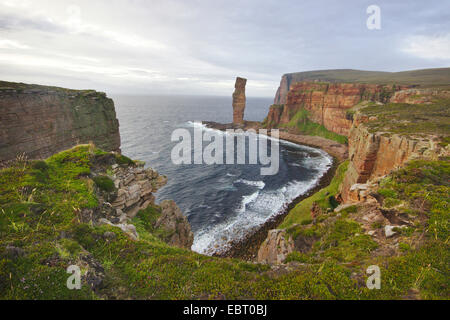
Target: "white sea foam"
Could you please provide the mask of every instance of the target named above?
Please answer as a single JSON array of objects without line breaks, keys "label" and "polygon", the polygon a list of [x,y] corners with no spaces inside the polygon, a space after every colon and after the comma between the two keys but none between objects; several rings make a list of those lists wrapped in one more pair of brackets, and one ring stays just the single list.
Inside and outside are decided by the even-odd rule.
[{"label": "white sea foam", "polygon": [[238,175],[236,174],[227,173],[226,176],[232,177],[236,177]]},{"label": "white sea foam", "polygon": [[[241,203],[233,214],[229,215],[227,219],[219,224],[207,226],[196,232],[192,250],[201,253],[210,255],[227,249],[230,244],[229,240],[237,240],[244,239],[248,233],[262,225],[271,218],[281,213],[284,208],[297,197],[304,194],[317,185],[321,178],[327,171],[332,163],[332,159],[327,153],[322,150],[306,146],[296,144],[285,140],[279,139],[280,144],[290,146],[305,152],[317,154],[317,156],[305,157],[302,161],[301,166],[317,171],[317,175],[313,178],[307,181],[292,181],[277,190],[263,190],[265,186],[264,181],[253,181],[242,179],[238,179],[233,183],[243,183],[253,186],[258,187],[259,190],[249,195],[242,196]],[[189,121],[186,125],[194,127],[199,125],[205,130],[219,131],[223,134],[229,134],[216,129],[208,128],[203,124]],[[270,136],[260,135],[265,138],[274,141],[276,140]],[[227,173],[227,177],[233,175]]]},{"label": "white sea foam", "polygon": [[266,184],[262,181],[252,181],[243,179],[239,179],[233,182],[236,183],[241,183],[252,186],[258,187],[259,189],[263,189],[265,185]]},{"label": "white sea foam", "polygon": [[227,220],[217,225],[205,227],[196,233],[192,250],[201,253],[210,255],[228,249],[230,244],[228,240],[239,240],[243,239],[251,232],[262,225],[271,218],[281,213],[284,208],[292,201],[299,196],[304,194],[317,185],[323,175],[329,168],[332,162],[331,158],[327,155],[314,160],[315,168],[319,173],[312,179],[307,181],[291,181],[286,185],[276,190],[259,190],[249,195],[243,196],[239,207],[234,214],[230,215]]}]

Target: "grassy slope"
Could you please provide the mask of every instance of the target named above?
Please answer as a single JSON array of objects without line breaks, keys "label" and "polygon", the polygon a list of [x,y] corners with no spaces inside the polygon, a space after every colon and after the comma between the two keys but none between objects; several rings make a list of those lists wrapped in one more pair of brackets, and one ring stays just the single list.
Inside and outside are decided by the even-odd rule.
[{"label": "grassy slope", "polygon": [[287,74],[290,83],[308,80],[314,80],[336,82],[356,82],[363,83],[392,84],[419,85],[422,87],[434,87],[439,86],[448,87],[450,83],[450,68],[437,68],[435,69],[428,69],[397,72],[361,71],[363,70],[342,69],[330,70],[322,70],[302,72],[292,73]]},{"label": "grassy slope", "polygon": [[334,202],[330,203],[330,197],[334,197],[339,191],[339,187],[343,180],[346,171],[348,166],[348,161],[344,161],[337,169],[335,175],[329,185],[306,199],[297,204],[289,213],[285,218],[279,228],[286,228],[294,224],[300,224],[306,222],[310,222],[310,215],[311,207],[314,202],[318,203],[325,211],[328,208],[333,208]]},{"label": "grassy slope", "polygon": [[[63,299],[136,298],[152,299],[213,298],[285,299],[386,298],[401,297],[415,281],[423,266],[433,265],[431,269],[421,276],[419,286],[426,285],[426,293],[430,298],[440,295],[435,286],[443,283],[440,273],[444,270],[442,264],[446,257],[442,255],[442,243],[432,251],[423,251],[424,257],[413,256],[400,259],[415,259],[413,270],[404,269],[404,263],[384,264],[402,279],[401,285],[396,282],[394,288],[387,285],[385,291],[375,292],[369,290],[350,275],[354,272],[364,279],[367,262],[360,259],[373,245],[367,239],[355,237],[358,227],[352,223],[340,222],[336,228],[331,228],[333,239],[326,242],[335,252],[327,254],[327,258],[300,265],[288,272],[272,272],[268,266],[243,262],[239,260],[208,257],[182,249],[171,247],[161,241],[161,232],[150,227],[158,214],[158,207],[153,207],[140,213],[133,221],[140,236],[140,241],[132,241],[120,229],[110,226],[95,226],[80,222],[79,216],[81,208],[97,206],[94,183],[90,177],[91,159],[102,152],[89,146],[80,146],[53,156],[44,162],[17,161],[11,168],[0,170],[0,299]],[[102,264],[106,275],[103,287],[93,290],[84,282],[81,290],[68,290],[66,286],[67,274],[65,270],[69,264],[83,264],[89,256]],[[447,236],[440,233],[448,231],[439,216],[435,214],[432,226],[428,232],[442,242]],[[6,245],[19,248],[24,251],[16,257],[7,254]],[[441,255],[438,262],[428,260],[431,254]],[[449,204],[443,199],[439,204],[441,212]],[[432,181],[441,194],[448,191]],[[107,231],[115,233],[115,238],[105,237]],[[342,261],[353,261],[352,265],[342,265]],[[347,254],[350,247],[355,254]],[[446,178],[438,172],[436,176]],[[342,246],[334,245],[336,241]]]},{"label": "grassy slope", "polygon": [[301,134],[314,136],[318,136],[335,141],[342,144],[348,144],[348,138],[346,137],[330,131],[322,125],[313,122],[308,119],[308,111],[303,109],[299,111],[291,118],[290,122],[284,125],[280,126],[290,128],[295,128],[297,132]]},{"label": "grassy slope", "polygon": [[[346,277],[347,271],[334,264],[328,265],[318,273],[319,266],[304,266],[300,270],[286,274],[273,274],[268,266],[247,263],[237,260],[214,258],[170,246],[161,241],[156,230],[149,229],[149,224],[154,218],[156,207],[140,213],[134,221],[140,236],[140,241],[130,240],[120,229],[110,226],[94,226],[79,221],[82,208],[95,208],[98,203],[94,190],[94,183],[90,178],[91,159],[102,152],[89,146],[81,146],[55,155],[44,162],[17,161],[12,167],[0,171],[0,299],[75,299],[130,298],[174,299],[189,298],[260,298],[271,299],[294,298],[332,298],[348,296],[357,297],[362,289]],[[106,276],[103,287],[94,291],[84,281],[82,290],[67,290],[66,285],[67,276],[66,269],[71,264],[82,265],[90,256],[103,266]],[[332,294],[322,282],[332,277],[336,272],[346,281],[331,285],[335,287]],[[20,249],[22,253],[12,257],[7,251],[6,246],[13,246]],[[116,238],[104,237],[107,231],[115,233]]]},{"label": "grassy slope", "polygon": [[[367,297],[375,299],[406,297],[433,299],[450,299],[450,250],[448,224],[450,220],[450,200],[448,196],[450,189],[450,161],[412,161],[403,168],[382,180],[378,193],[383,197],[383,206],[387,208],[399,204],[400,214],[407,215],[415,221],[414,225],[398,230],[398,252],[395,256],[391,253],[375,255],[371,254],[380,246],[369,235],[365,234],[359,222],[363,214],[360,207],[351,206],[338,213],[324,211],[313,225],[308,218],[309,209],[312,201],[319,201],[322,208],[329,206],[323,193],[327,188],[298,204],[282,225],[297,243],[301,239],[301,243],[312,243],[311,248],[305,252],[295,251],[287,257],[287,261],[324,265],[330,261],[342,263],[347,268],[354,271],[371,264],[380,266],[382,278],[382,289],[369,291]],[[330,193],[337,189],[333,186]]]}]

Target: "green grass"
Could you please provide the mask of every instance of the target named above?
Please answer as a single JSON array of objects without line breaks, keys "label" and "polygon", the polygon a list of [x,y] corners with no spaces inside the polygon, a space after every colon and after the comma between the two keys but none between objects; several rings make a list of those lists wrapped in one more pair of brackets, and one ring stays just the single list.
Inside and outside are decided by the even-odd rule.
[{"label": "green grass", "polygon": [[[368,234],[364,234],[362,227],[355,219],[361,215],[360,207],[352,206],[336,214],[332,213],[323,215],[323,219],[314,224],[290,224],[287,230],[296,242],[301,239],[304,244],[309,238],[313,243],[309,250],[301,252],[295,251],[287,256],[286,261],[295,261],[315,265],[333,264],[342,266],[362,282],[364,278],[356,275],[362,274],[369,264],[380,266],[382,283],[380,290],[361,291],[360,299],[394,299],[410,297],[425,299],[450,299],[450,293],[450,246],[449,242],[450,200],[448,196],[450,192],[450,163],[446,161],[432,161],[416,160],[408,163],[404,168],[394,172],[382,180],[378,192],[384,202],[396,199],[407,205],[398,208],[400,215],[407,215],[415,219],[414,226],[398,229],[398,254],[387,253],[375,255],[371,254],[380,246]],[[373,225],[372,228],[381,228],[383,225]]]},{"label": "green grass", "polygon": [[[139,212],[133,220],[139,234],[139,241],[134,241],[118,228],[109,225],[97,226],[79,221],[82,208],[97,208],[98,202],[90,170],[93,160],[102,153],[87,144],[56,154],[37,166],[31,161],[18,161],[11,167],[0,171],[0,299],[276,299],[359,299],[370,298],[383,299],[402,298],[412,288],[418,288],[421,298],[449,298],[448,274],[449,164],[442,162],[417,162],[385,179],[382,187],[387,194],[408,202],[426,202],[428,223],[416,227],[408,237],[424,232],[425,243],[419,248],[403,245],[404,256],[372,258],[371,254],[376,246],[370,238],[362,233],[360,225],[351,219],[357,213],[353,208],[340,216],[329,214],[315,224],[304,218],[305,202],[300,203],[289,215],[294,221],[287,222],[308,221],[295,230],[296,236],[314,237],[315,241],[310,252],[289,254],[288,260],[306,263],[286,272],[273,272],[269,266],[244,262],[236,259],[224,259],[205,256],[183,249],[168,246],[164,241],[164,231],[154,227],[160,213],[158,205]],[[72,264],[82,265],[82,274],[89,271],[85,263],[86,259],[94,259],[104,268],[105,278],[102,287],[92,290],[83,277],[82,290],[67,290],[66,285],[67,275],[66,268]],[[322,208],[330,205],[329,196],[336,193],[348,164],[344,163],[339,168],[331,185],[313,196]],[[368,265],[378,263],[382,268],[382,290],[369,291],[364,285],[365,269]],[[13,258],[6,250],[7,245],[22,249],[23,254]],[[410,243],[402,238],[402,243]]]},{"label": "green grass", "polygon": [[92,178],[95,183],[99,189],[100,189],[107,192],[112,192],[116,189],[114,183],[111,178],[107,177],[109,176],[100,175]]},{"label": "green grass", "polygon": [[123,165],[133,165],[135,164],[133,160],[125,156],[120,154],[116,154],[116,160],[118,164]]},{"label": "green grass", "polygon": [[450,68],[438,68],[434,69],[427,69],[398,72],[390,72],[370,71],[346,69],[322,70],[293,73],[285,74],[288,78],[288,83],[293,83],[303,81],[307,81],[344,82],[366,83],[383,84],[418,85],[422,87],[434,87],[439,86],[448,87],[450,83]]},{"label": "green grass", "polygon": [[[139,233],[139,241],[133,241],[119,229],[109,225],[97,226],[80,222],[79,214],[83,208],[94,208],[98,205],[93,181],[90,177],[90,168],[94,157],[105,154],[86,144],[57,154],[36,166],[33,162],[18,161],[11,167],[0,171],[0,299],[98,299],[102,298],[179,299],[212,299],[224,297],[230,299],[302,299],[342,297],[351,293],[356,297],[360,290],[346,276],[347,272],[336,265],[328,265],[318,272],[319,266],[306,266],[300,270],[282,275],[271,274],[269,266],[247,263],[239,260],[208,257],[186,250],[168,246],[164,241],[164,231],[153,228],[161,210],[157,207],[151,207],[139,213],[133,220]],[[66,286],[67,274],[66,269],[70,264],[84,265],[85,257],[91,257],[103,266],[106,276],[102,287],[93,291],[83,279],[82,290],[68,290]],[[319,281],[339,276],[345,280],[333,294]],[[6,251],[7,245],[19,248],[24,252],[20,257],[11,257]],[[105,237],[105,232],[114,233],[115,237]],[[317,274],[317,280],[311,278],[310,273]],[[83,274],[89,270],[82,267]]]},{"label": "green grass", "polygon": [[294,128],[300,133],[306,135],[318,136],[335,141],[342,144],[348,144],[348,138],[328,130],[322,125],[320,125],[309,120],[308,115],[309,117],[308,110],[302,109],[297,112],[291,119],[288,124],[279,125],[283,127]]},{"label": "green grass", "polygon": [[450,100],[446,99],[440,99],[431,104],[419,104],[391,103],[381,106],[370,106],[360,110],[362,113],[376,118],[376,120],[371,121],[366,124],[371,132],[389,132],[389,134],[395,133],[405,135],[419,135],[423,134],[442,135],[444,139],[444,145],[450,133]]},{"label": "green grass", "polygon": [[301,224],[302,222],[311,218],[310,213],[312,204],[316,203],[325,211],[329,208],[333,207],[332,203],[330,203],[330,198],[336,195],[339,191],[339,187],[343,180],[346,171],[348,166],[348,161],[344,161],[337,169],[335,175],[329,185],[297,204],[289,213],[285,218],[279,228],[287,228],[294,224]]}]

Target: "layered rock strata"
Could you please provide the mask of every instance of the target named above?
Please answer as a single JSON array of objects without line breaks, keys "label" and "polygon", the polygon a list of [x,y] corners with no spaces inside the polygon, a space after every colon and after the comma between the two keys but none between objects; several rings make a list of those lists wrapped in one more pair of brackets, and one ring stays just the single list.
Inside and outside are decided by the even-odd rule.
[{"label": "layered rock strata", "polygon": [[396,91],[404,88],[397,86],[368,84],[346,83],[299,82],[292,84],[285,100],[279,99],[283,104],[273,105],[270,109],[267,119],[267,123],[272,127],[276,127],[280,125],[289,123],[295,114],[302,109],[308,111],[308,119],[313,122],[322,125],[330,131],[347,136],[352,124],[352,119],[347,115],[347,111],[362,101],[374,101],[387,102]]},{"label": "layered rock strata", "polygon": [[387,134],[383,132],[370,132],[365,124],[366,119],[361,119],[358,114],[349,136],[349,155],[350,163],[343,182],[341,194],[344,202],[357,202],[362,201],[360,194],[361,186],[370,180],[381,177],[400,167],[409,160],[416,159],[423,159],[436,160],[440,157],[448,155],[448,149],[443,148],[430,137],[412,137],[395,134]]},{"label": "layered rock strata", "polygon": [[108,151],[120,151],[120,145],[119,124],[117,119],[113,101],[103,93],[89,90],[83,91],[41,86],[2,82],[0,89],[0,161],[10,160],[21,154],[25,154],[28,158],[35,159],[40,158],[44,159],[57,152],[71,148],[75,145],[92,142],[101,149]]},{"label": "layered rock strata", "polygon": [[155,198],[153,194],[160,188],[167,183],[167,177],[160,175],[151,168],[144,168],[143,163],[128,165],[120,165],[116,164],[112,152],[100,157],[102,159],[97,161],[102,163],[93,169],[94,175],[105,175],[105,168],[110,165],[112,169],[108,176],[113,181],[115,188],[113,192],[108,192],[97,190],[99,201],[102,204],[96,209],[85,209],[83,216],[88,220],[92,220],[94,223],[111,225],[119,228],[129,235],[133,239],[138,239],[139,237],[135,227],[132,223],[132,219],[137,215],[140,210],[144,210],[150,207],[158,211],[158,217],[153,226],[154,229],[162,229],[165,236],[163,240],[169,244],[183,248],[190,249],[193,242],[193,234],[189,222],[177,206],[174,201],[168,200],[162,202],[159,206],[155,204]]},{"label": "layered rock strata", "polygon": [[150,168],[146,169],[142,166],[132,167],[124,167],[116,165],[113,165],[113,174],[112,178],[117,189],[117,196],[111,204],[113,208],[120,212],[125,214],[129,218],[133,218],[139,211],[148,207],[149,205],[154,204],[154,199],[153,192],[155,192],[167,183],[167,177],[159,175],[158,173]]}]

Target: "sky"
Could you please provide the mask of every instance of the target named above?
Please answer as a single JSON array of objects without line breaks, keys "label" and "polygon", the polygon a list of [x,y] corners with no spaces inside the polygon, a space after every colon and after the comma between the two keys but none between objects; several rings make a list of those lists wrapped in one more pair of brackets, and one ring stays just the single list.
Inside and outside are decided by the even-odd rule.
[{"label": "sky", "polygon": [[[354,69],[388,71],[397,71],[450,66],[450,1],[446,0],[382,0],[310,0],[225,0],[70,0],[0,0],[0,80],[60,86],[77,89],[93,89],[113,94],[232,95],[236,75],[247,78],[247,96],[273,97],[283,73],[326,69]],[[371,4],[380,7],[380,29],[369,29],[366,23],[370,15],[366,10]]]}]

